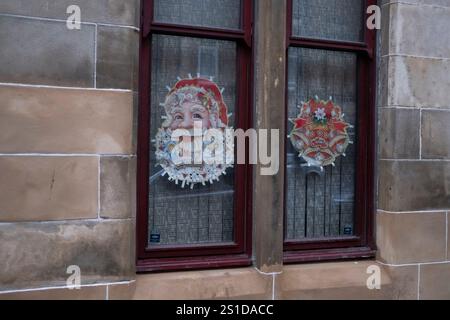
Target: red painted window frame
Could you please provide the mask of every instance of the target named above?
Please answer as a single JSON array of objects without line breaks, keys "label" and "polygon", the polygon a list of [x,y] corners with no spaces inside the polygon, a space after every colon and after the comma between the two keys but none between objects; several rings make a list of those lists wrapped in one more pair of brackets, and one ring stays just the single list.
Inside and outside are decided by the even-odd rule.
[{"label": "red painted window frame", "polygon": [[[293,23],[293,0],[288,0],[287,15],[287,42],[286,57],[288,57],[288,51],[290,47],[297,47],[357,53],[358,83],[358,104],[357,161],[355,197],[355,236],[343,238],[330,238],[325,240],[297,241],[284,241],[284,263],[293,263],[337,260],[363,258],[374,258],[376,247],[374,237],[374,173],[376,128],[375,123],[375,99],[376,51],[375,47],[376,41],[376,30],[365,29],[364,42],[349,42],[298,37],[293,35],[292,27]],[[377,0],[367,0],[364,9],[371,5],[377,5]],[[288,99],[285,100],[286,124],[288,129],[287,117]],[[285,200],[287,196],[287,186],[285,177]],[[367,19],[368,15],[364,13],[361,19]],[[285,167],[287,162],[285,153]],[[286,98],[288,93],[286,87]]]},{"label": "red painted window frame", "polygon": [[236,127],[246,130],[252,127],[252,75],[253,71],[252,60],[252,29],[253,9],[252,0],[243,0],[241,10],[241,30],[232,30],[160,23],[153,22],[153,16],[154,0],[141,0],[141,28],[140,51],[138,133],[137,158],[137,207],[136,222],[137,226],[136,243],[137,247],[136,258],[137,272],[145,272],[215,268],[247,266],[251,265],[251,253],[252,223],[251,219],[252,201],[252,165],[235,165],[234,235],[235,242],[223,245],[204,245],[152,248],[148,248],[148,212],[149,179],[150,111],[151,105],[150,101],[151,65],[151,46],[153,34],[161,34],[234,41],[237,45],[237,79],[238,83],[237,106],[235,114],[236,120]]}]

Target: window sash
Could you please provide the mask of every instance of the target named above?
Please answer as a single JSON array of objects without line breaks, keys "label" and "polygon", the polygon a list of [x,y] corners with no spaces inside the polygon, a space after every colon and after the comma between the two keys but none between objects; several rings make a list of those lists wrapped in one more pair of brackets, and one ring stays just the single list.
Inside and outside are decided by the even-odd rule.
[{"label": "window sash", "polygon": [[245,165],[235,165],[234,243],[220,244],[204,244],[148,247],[149,226],[149,169],[150,147],[151,69],[151,62],[152,40],[153,34],[234,41],[237,45],[236,103],[235,126],[245,130],[251,127],[250,87],[251,83],[251,58],[252,54],[251,35],[252,0],[243,0],[241,12],[242,18],[242,30],[231,30],[157,23],[153,21],[153,0],[143,1],[142,34],[140,56],[139,119],[138,125],[137,202],[137,249],[138,269],[143,271],[166,270],[190,267],[197,268],[204,266],[243,266],[251,264],[251,207],[247,203],[252,189],[251,166]]},{"label": "window sash", "polygon": [[[355,42],[299,37],[293,35],[293,0],[288,0],[287,25],[286,39],[288,48],[295,47],[334,51],[352,52],[357,54],[357,68],[358,72],[357,81],[357,129],[356,136],[358,140],[357,150],[355,201],[354,236],[319,239],[293,240],[284,240],[285,262],[313,261],[327,259],[338,259],[344,256],[351,257],[352,253],[347,250],[354,248],[364,249],[362,255],[373,255],[375,246],[373,230],[374,208],[374,175],[375,143],[375,44],[376,31],[365,28],[364,37],[364,42]],[[365,8],[376,4],[376,0],[367,0]],[[288,101],[286,101],[285,111],[286,115],[286,127],[289,128],[287,116]],[[285,178],[285,202],[287,198],[286,177]],[[290,66],[287,61],[287,71]],[[286,217],[286,203],[285,205],[285,219]],[[357,249],[356,256],[360,255]],[[367,19],[367,15],[361,18]]]}]

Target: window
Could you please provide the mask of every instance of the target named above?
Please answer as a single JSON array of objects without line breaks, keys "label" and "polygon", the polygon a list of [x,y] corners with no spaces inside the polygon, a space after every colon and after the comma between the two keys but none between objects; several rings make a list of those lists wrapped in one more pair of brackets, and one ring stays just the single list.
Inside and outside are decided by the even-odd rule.
[{"label": "window", "polygon": [[[195,144],[196,122],[203,128],[224,131],[228,128],[248,130],[253,127],[252,118],[252,14],[254,0],[145,0],[143,4],[142,34],[140,56],[140,65],[137,210],[137,245],[138,271],[178,270],[183,269],[243,266],[251,264],[252,165],[223,164],[207,165],[203,154],[199,163],[174,163],[179,159],[178,140],[188,135],[189,158],[196,158]],[[375,32],[365,28],[366,9],[376,0],[288,0],[287,35],[287,45],[286,120],[288,131],[285,159],[284,263],[374,256],[374,242],[372,229],[375,121],[374,93],[375,63]],[[188,132],[174,138],[173,133],[179,129]],[[202,148],[215,141],[204,140],[199,142]],[[234,145],[229,150],[236,157]],[[228,144],[224,153],[227,158]]]},{"label": "window", "polygon": [[287,118],[290,135],[286,141],[285,220],[285,263],[294,262],[369,256],[373,254],[372,224],[374,140],[374,54],[375,32],[365,29],[365,8],[376,1],[346,0],[337,1],[321,0],[289,0],[287,29],[288,45]]},{"label": "window", "polygon": [[251,214],[251,171],[248,165],[224,165],[211,167],[201,162],[186,166],[173,164],[173,158],[165,158],[174,148],[169,134],[178,129],[193,130],[196,121],[206,124],[203,128],[240,128],[246,130],[251,127],[250,83],[251,79],[251,36],[252,0],[154,0],[143,2],[143,17],[140,59],[140,109],[139,113],[137,225],[138,271],[170,270],[209,267],[241,266],[250,264]]}]

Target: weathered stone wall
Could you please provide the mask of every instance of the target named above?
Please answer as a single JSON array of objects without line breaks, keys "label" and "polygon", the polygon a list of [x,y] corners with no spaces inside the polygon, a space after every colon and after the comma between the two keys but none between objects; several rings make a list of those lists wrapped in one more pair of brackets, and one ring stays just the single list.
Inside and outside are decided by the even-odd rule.
[{"label": "weathered stone wall", "polygon": [[[134,265],[135,231],[134,220],[135,132],[134,124],[136,100],[139,32],[138,28],[139,0],[90,1],[86,0],[54,1],[1,0],[0,5],[0,257],[0,291],[66,286],[67,266],[74,265],[80,266],[83,289],[70,291],[62,289],[47,291],[49,297],[83,297],[103,299],[107,296],[107,283],[127,282],[135,278]],[[78,5],[81,10],[81,30],[69,30],[66,26],[68,5]]]},{"label": "weathered stone wall", "polygon": [[379,138],[379,197],[377,221],[377,242],[379,249],[379,260],[398,270],[411,270],[417,274],[416,297],[421,299],[436,298],[450,298],[450,264],[448,232],[448,215],[450,207],[450,133],[448,125],[450,118],[450,101],[448,97],[450,89],[450,37],[447,31],[450,27],[450,0],[417,0],[389,1],[385,0],[383,5],[384,17],[382,33],[381,64],[381,98],[379,102],[380,131]]}]

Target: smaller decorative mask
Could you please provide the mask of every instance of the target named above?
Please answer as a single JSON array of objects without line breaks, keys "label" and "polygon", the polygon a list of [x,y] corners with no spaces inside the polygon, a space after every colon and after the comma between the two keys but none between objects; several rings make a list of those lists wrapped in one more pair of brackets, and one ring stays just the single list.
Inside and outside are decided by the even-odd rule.
[{"label": "smaller decorative mask", "polygon": [[334,165],[335,160],[341,155],[345,156],[345,152],[349,144],[353,143],[350,138],[346,129],[354,127],[344,121],[344,115],[341,110],[341,108],[333,103],[332,98],[328,101],[320,100],[317,96],[316,99],[311,99],[307,102],[303,102],[299,107],[301,111],[297,118],[289,120],[295,125],[289,137],[293,146],[299,153],[299,157],[303,158],[309,165],[324,167],[330,165]]}]

